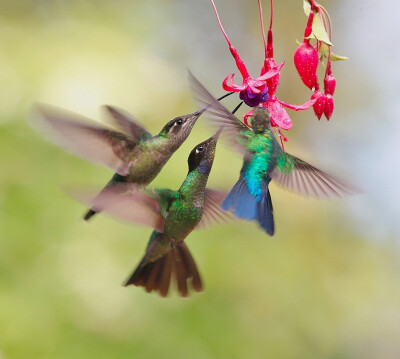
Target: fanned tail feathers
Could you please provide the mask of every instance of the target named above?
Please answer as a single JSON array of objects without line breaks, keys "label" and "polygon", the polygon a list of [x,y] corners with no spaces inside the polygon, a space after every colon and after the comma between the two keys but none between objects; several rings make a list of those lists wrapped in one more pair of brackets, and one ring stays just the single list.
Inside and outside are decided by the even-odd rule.
[{"label": "fanned tail feathers", "polygon": [[274,227],[273,208],[270,193],[268,187],[269,179],[264,181],[261,198],[255,197],[250,193],[245,179],[241,176],[229,193],[221,205],[221,208],[226,211],[233,210],[233,213],[238,217],[247,220],[256,220],[263,229],[271,236],[274,234]]},{"label": "fanned tail feathers", "polygon": [[132,285],[144,287],[147,292],[157,291],[163,297],[167,296],[170,286],[171,278],[175,277],[179,293],[183,297],[187,297],[189,293],[188,282],[191,278],[191,286],[195,291],[200,292],[203,288],[201,279],[197,267],[191,254],[185,243],[181,242],[175,246],[165,255],[154,262],[140,263],[134,272],[125,284],[125,286]]}]

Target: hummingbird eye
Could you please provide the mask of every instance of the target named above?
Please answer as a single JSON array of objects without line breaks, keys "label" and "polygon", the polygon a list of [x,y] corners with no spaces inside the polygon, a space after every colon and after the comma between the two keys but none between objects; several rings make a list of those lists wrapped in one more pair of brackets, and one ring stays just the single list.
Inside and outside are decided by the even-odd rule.
[{"label": "hummingbird eye", "polygon": [[204,147],[202,146],[198,146],[196,149],[196,153],[199,153],[203,151],[204,149]]},{"label": "hummingbird eye", "polygon": [[179,126],[181,126],[183,124],[183,120],[181,119],[179,119],[175,121],[175,124]]}]

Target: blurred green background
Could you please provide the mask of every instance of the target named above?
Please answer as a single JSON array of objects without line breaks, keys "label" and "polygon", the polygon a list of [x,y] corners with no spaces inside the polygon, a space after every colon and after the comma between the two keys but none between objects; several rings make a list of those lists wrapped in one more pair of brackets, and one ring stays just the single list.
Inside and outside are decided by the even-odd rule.
[{"label": "blurred green background", "polygon": [[[349,57],[350,61],[333,64],[338,84],[335,96],[336,108],[331,121],[317,121],[310,111],[291,114],[295,126],[288,134],[287,150],[323,169],[358,183],[366,194],[341,201],[322,201],[300,198],[271,185],[277,231],[272,239],[260,231],[254,223],[241,222],[192,233],[187,240],[205,282],[206,291],[183,300],[173,293],[166,299],[145,293],[142,289],[120,285],[141,258],[151,230],[130,227],[101,215],[88,225],[80,220],[85,208],[65,195],[62,186],[101,186],[111,177],[111,172],[64,153],[30,128],[26,120],[34,102],[47,102],[101,120],[98,109],[103,103],[119,106],[134,114],[155,134],[168,119],[194,110],[186,78],[187,67],[217,96],[222,95],[221,82],[229,72],[237,72],[208,0],[91,1],[1,0],[0,5],[0,175],[0,359],[53,358],[264,358],[390,359],[400,357],[400,274],[398,241],[400,230],[399,161],[397,155],[400,150],[398,43],[400,32],[395,17],[399,4],[386,1],[385,9],[375,1],[323,1],[333,20],[335,52]],[[301,38],[306,21],[300,1],[276,0],[274,24],[276,61],[286,61],[277,95],[285,102],[301,104],[311,95],[296,75],[292,60],[296,40]],[[256,1],[215,1],[227,32],[253,74],[257,75],[263,59]],[[187,156],[191,149],[211,133],[200,120],[188,140],[176,153],[153,184],[177,189],[187,173]],[[242,160],[220,145],[208,186],[228,190],[237,179]],[[268,4],[264,1],[266,23],[269,17]],[[229,99],[226,106],[234,108],[236,100]]]}]

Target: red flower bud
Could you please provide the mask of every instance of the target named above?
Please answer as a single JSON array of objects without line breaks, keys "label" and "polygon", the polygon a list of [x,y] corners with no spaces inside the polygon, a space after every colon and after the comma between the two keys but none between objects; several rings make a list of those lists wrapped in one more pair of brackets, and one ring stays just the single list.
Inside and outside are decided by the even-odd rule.
[{"label": "red flower bud", "polygon": [[311,89],[315,86],[315,82],[317,69],[319,61],[318,51],[308,42],[310,41],[306,39],[296,50],[294,54],[294,62],[301,79],[305,85]]},{"label": "red flower bud", "polygon": [[325,106],[325,95],[319,90],[315,90],[312,96],[311,95],[311,100],[316,99],[316,101],[313,106],[314,112],[318,119],[320,119],[322,116],[324,112]]},{"label": "red flower bud", "polygon": [[324,84],[325,94],[333,95],[335,90],[336,85],[336,81],[335,77],[331,74],[327,74],[324,79]]},{"label": "red flower bud", "polygon": [[334,100],[331,94],[327,94],[323,97],[325,97],[324,114],[327,119],[328,120],[329,120],[333,112],[334,108]]}]

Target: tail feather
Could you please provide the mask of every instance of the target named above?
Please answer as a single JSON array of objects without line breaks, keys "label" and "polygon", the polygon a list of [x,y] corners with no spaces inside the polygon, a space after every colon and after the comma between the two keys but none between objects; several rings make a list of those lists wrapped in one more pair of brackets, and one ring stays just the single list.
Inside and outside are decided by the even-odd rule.
[{"label": "tail feather", "polygon": [[191,254],[185,243],[181,242],[170,250],[167,254],[153,262],[141,262],[124,286],[132,285],[139,286],[143,286],[147,292],[158,291],[161,296],[165,297],[168,293],[172,276],[175,277],[179,293],[182,297],[186,297],[189,293],[188,280],[191,279],[191,286],[195,291],[200,292],[203,288],[201,279],[197,267]]},{"label": "tail feather", "polygon": [[271,237],[274,233],[274,226],[273,209],[272,202],[268,186],[263,189],[263,195],[261,199],[258,203],[258,209],[257,220],[259,224]]},{"label": "tail feather", "polygon": [[274,234],[274,227],[273,208],[270,193],[268,187],[270,180],[268,176],[262,185],[262,190],[261,197],[254,196],[250,193],[245,179],[241,176],[229,193],[221,205],[222,209],[227,211],[232,210],[237,217],[247,220],[256,220],[263,229],[271,236]]},{"label": "tail feather", "polygon": [[[112,186],[113,188],[116,186],[120,185],[121,183],[125,183],[125,177],[122,176],[117,173],[116,172],[112,178],[103,189],[96,197],[93,201],[94,203],[96,200],[96,198],[98,198],[104,191],[108,189]],[[85,214],[83,218],[86,222],[87,221],[92,218],[95,214],[102,212],[102,208],[96,208],[96,207],[93,203],[93,207],[88,210]],[[121,191],[122,191],[126,188],[122,186],[121,186]]]},{"label": "tail feather", "polygon": [[87,221],[93,216],[97,213],[98,213],[97,211],[93,209],[89,209],[86,213],[83,218],[86,222]]},{"label": "tail feather", "polygon": [[247,186],[246,181],[241,176],[237,182],[231,190],[221,205],[222,209],[227,211],[233,209],[233,213],[238,217],[243,219],[252,220],[257,219],[257,202],[255,197],[250,194]]}]

